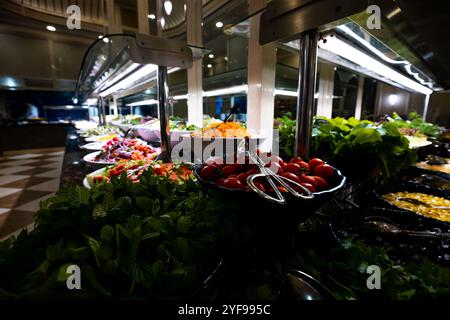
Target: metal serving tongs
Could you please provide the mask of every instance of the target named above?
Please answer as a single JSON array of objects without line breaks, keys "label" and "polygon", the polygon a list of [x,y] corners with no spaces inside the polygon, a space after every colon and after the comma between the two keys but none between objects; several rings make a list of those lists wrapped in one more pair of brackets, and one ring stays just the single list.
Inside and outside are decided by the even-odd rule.
[{"label": "metal serving tongs", "polygon": [[[304,187],[296,182],[276,174],[266,167],[264,163],[259,156],[248,151],[246,153],[251,161],[255,163],[260,169],[261,173],[252,175],[247,178],[247,182],[251,189],[259,195],[267,200],[280,204],[286,204],[286,199],[278,189],[277,186],[273,180],[275,180],[281,185],[286,188],[287,191],[296,197],[301,198],[305,200],[310,200],[314,198],[314,196],[310,190]],[[255,186],[254,180],[260,177],[264,177],[268,181],[270,185],[273,189],[277,196],[276,198],[264,192]],[[289,184],[295,185],[303,190],[307,194],[305,195],[300,193],[293,189]],[[284,182],[288,181],[289,183]]]}]

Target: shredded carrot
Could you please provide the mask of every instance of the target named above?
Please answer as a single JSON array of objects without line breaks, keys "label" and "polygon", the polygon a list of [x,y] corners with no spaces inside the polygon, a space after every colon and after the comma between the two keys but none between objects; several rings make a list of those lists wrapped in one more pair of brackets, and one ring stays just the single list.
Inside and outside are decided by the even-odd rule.
[{"label": "shredded carrot", "polygon": [[216,123],[209,126],[203,129],[202,131],[195,132],[191,135],[195,137],[212,138],[236,137],[245,137],[249,136],[249,135],[245,127],[241,124],[237,122],[224,122],[220,123]]}]

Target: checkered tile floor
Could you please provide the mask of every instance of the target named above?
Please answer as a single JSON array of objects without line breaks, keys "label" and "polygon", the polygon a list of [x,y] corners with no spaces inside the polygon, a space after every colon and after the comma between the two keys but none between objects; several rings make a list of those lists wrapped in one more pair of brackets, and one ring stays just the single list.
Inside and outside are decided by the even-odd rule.
[{"label": "checkered tile floor", "polygon": [[52,150],[47,152],[39,151],[18,155],[0,157],[0,239],[4,238],[26,227],[32,227],[33,217],[39,207],[39,203],[53,195],[59,188],[61,171],[64,155],[64,149],[58,151]]}]

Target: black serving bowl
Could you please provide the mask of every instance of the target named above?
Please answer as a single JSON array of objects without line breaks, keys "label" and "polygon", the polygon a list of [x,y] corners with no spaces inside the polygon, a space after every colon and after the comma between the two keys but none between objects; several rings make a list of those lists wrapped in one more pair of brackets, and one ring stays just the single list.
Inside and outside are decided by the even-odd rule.
[{"label": "black serving bowl", "polygon": [[[337,169],[333,167],[335,171],[335,174],[329,181],[331,188],[329,189],[313,193],[314,198],[310,200],[295,197],[289,193],[283,193],[283,195],[287,201],[287,206],[296,206],[300,205],[304,208],[312,209],[316,209],[324,203],[332,198],[338,191],[344,187],[347,178]],[[209,190],[216,190],[225,197],[234,199],[239,201],[252,202],[252,204],[261,203],[265,206],[267,206],[269,202],[279,209],[282,205],[265,200],[256,193],[251,190],[247,190],[229,189],[210,181],[206,181],[200,177],[200,172],[206,164],[195,164],[193,167],[193,173],[199,183]]]}]

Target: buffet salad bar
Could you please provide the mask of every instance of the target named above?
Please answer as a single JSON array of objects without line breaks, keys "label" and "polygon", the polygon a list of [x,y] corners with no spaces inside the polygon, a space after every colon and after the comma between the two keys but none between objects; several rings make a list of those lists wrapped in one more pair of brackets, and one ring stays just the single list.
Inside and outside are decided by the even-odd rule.
[{"label": "buffet salad bar", "polygon": [[[215,154],[201,160],[164,162],[159,160],[160,150],[157,120],[134,117],[113,120],[109,125],[80,130],[76,152],[81,152],[79,169],[85,172],[83,179],[66,185],[53,197],[43,202],[37,215],[35,228],[0,244],[0,273],[9,275],[0,291],[0,296],[12,299],[48,298],[67,299],[109,298],[114,299],[306,299],[298,285],[304,283],[313,288],[317,299],[362,299],[375,298],[404,299],[448,297],[450,278],[450,206],[449,139],[444,129],[425,122],[414,113],[407,120],[391,114],[378,123],[363,120],[317,117],[314,122],[311,159],[301,158],[293,154],[295,123],[289,114],[274,121],[279,133],[280,154],[250,148],[244,143],[238,143],[231,153]],[[171,141],[174,146],[184,139],[215,139],[247,141],[251,138],[244,124],[207,119],[202,130],[179,120],[171,120]],[[65,291],[66,268],[74,263],[83,269],[83,291]],[[380,266],[382,290],[370,290],[366,284],[370,264]]]}]

